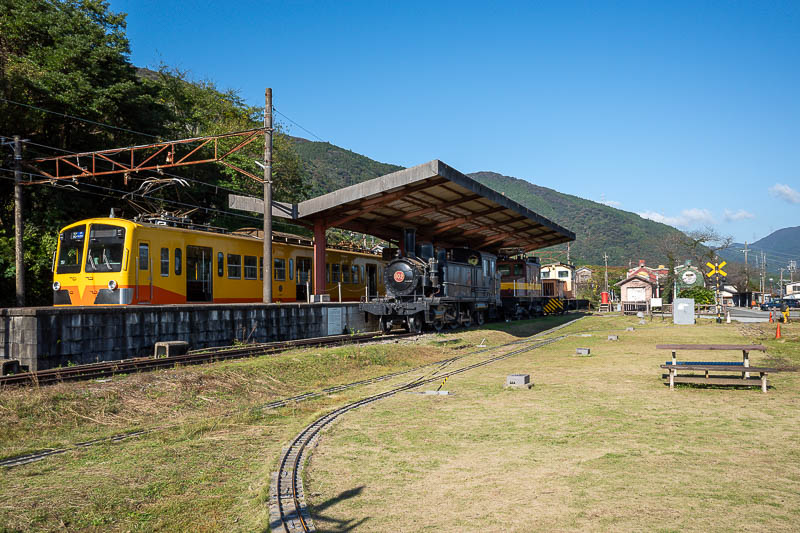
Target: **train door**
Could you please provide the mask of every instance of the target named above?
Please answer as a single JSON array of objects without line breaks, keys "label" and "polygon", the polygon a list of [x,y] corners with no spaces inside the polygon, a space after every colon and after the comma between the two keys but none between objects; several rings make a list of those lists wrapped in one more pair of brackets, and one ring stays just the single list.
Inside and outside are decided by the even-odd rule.
[{"label": "train door", "polygon": [[153,295],[152,278],[152,263],[149,251],[149,241],[138,241],[138,254],[136,264],[136,298],[138,303],[151,303]]},{"label": "train door", "polygon": [[212,263],[213,253],[212,248],[208,247],[190,246],[186,245],[186,294],[187,302],[213,302]]},{"label": "train door", "polygon": [[310,282],[312,265],[312,259],[308,257],[297,257],[296,264],[296,297],[297,301],[307,301],[308,295],[307,289],[311,286]]},{"label": "train door", "polygon": [[366,263],[366,281],[368,292],[369,298],[378,297],[377,271],[377,265],[372,263]]}]

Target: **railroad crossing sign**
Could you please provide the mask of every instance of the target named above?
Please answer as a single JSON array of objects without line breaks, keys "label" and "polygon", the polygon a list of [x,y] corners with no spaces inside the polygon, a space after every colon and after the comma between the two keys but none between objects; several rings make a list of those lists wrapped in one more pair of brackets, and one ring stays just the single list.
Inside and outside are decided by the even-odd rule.
[{"label": "railroad crossing sign", "polygon": [[726,260],[718,264],[716,263],[713,264],[707,261],[707,265],[711,270],[706,274],[709,278],[715,275],[727,276],[726,272],[722,270],[722,267],[726,265]]}]

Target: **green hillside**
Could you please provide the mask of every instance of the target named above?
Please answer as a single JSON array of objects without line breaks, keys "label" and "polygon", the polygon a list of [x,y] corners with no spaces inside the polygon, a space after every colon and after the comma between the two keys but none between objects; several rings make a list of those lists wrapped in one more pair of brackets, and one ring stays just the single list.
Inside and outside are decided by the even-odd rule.
[{"label": "green hillside", "polygon": [[[483,184],[500,192],[551,220],[573,231],[576,235],[576,241],[571,244],[571,259],[577,263],[603,264],[603,253],[609,254],[609,264],[623,265],[643,259],[649,264],[666,263],[662,244],[667,236],[679,232],[674,227],[642,218],[636,214],[536,185],[524,180],[489,172],[477,172],[469,175]],[[563,244],[555,249],[566,249]]]},{"label": "green hillside", "polygon": [[402,169],[404,167],[375,161],[367,157],[326,142],[314,142],[301,138],[291,137],[295,150],[304,162],[308,178],[311,185],[312,197],[355,184]]}]

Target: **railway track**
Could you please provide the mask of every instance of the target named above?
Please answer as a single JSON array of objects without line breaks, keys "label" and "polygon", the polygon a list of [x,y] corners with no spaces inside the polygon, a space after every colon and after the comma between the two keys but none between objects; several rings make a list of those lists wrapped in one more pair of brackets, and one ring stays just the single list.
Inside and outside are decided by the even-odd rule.
[{"label": "railway track", "polygon": [[[434,377],[420,378],[385,392],[379,393],[348,404],[333,411],[318,419],[304,429],[282,453],[279,462],[278,471],[272,474],[270,485],[270,527],[273,533],[290,533],[316,531],[305,500],[302,479],[302,468],[309,451],[315,444],[321,430],[349,411],[414,388],[446,378],[551,344],[567,337],[563,335],[531,343],[510,351],[458,369],[438,374]],[[458,359],[477,353],[486,352],[511,345],[530,343],[531,338],[453,358]],[[571,321],[556,328],[540,333],[536,337],[550,333],[575,321]]]},{"label": "railway track", "polygon": [[160,358],[146,357],[128,359],[37,371],[4,376],[0,376],[0,387],[16,385],[42,385],[68,381],[96,379],[115,375],[149,371],[181,365],[191,365],[277,353],[295,348],[328,346],[339,344],[351,344],[369,342],[376,340],[387,340],[415,336],[410,333],[400,333],[387,335],[379,332],[372,332],[354,335],[345,335],[256,344],[234,347],[212,348],[192,351],[183,355]]}]

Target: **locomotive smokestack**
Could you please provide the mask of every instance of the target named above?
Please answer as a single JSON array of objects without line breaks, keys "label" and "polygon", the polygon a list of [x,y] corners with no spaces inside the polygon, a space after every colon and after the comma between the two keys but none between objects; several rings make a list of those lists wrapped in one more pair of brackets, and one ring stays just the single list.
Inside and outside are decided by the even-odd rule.
[{"label": "locomotive smokestack", "polygon": [[403,228],[403,236],[406,256],[412,257],[416,256],[416,228]]}]

